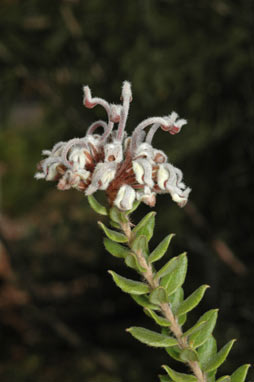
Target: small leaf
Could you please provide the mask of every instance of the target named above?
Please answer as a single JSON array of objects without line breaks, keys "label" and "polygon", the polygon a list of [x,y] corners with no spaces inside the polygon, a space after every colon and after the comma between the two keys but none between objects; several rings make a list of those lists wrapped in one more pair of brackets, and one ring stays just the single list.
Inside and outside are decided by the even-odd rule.
[{"label": "small leaf", "polygon": [[215,382],[215,378],[217,371],[218,370],[213,370],[215,371],[209,372],[206,374],[207,380],[207,382]]},{"label": "small leaf", "polygon": [[250,366],[250,364],[246,364],[241,366],[231,375],[231,382],[245,382],[246,377],[248,372],[248,370]]},{"label": "small leaf", "polygon": [[139,206],[141,202],[142,201],[136,201],[138,200],[134,201],[132,209],[131,209],[127,211],[125,211],[126,215],[129,215],[135,211]]},{"label": "small leaf", "polygon": [[107,251],[112,255],[119,258],[125,258],[129,255],[130,251],[129,249],[107,238],[104,238],[103,243],[104,241],[104,245]]},{"label": "small leaf", "polygon": [[127,266],[134,269],[139,272],[142,273],[146,272],[146,269],[141,266],[138,261],[135,254],[133,253],[129,253],[127,257],[125,258],[125,262]]},{"label": "small leaf", "polygon": [[184,350],[180,353],[180,357],[182,361],[187,362],[198,361],[198,357],[196,352],[194,350],[190,349],[186,349]]},{"label": "small leaf", "polygon": [[208,338],[211,335],[216,323],[218,314],[218,310],[214,309],[207,312],[200,318],[199,322],[206,321],[197,331],[189,336],[189,342],[190,344],[194,349],[198,347],[204,343]]},{"label": "small leaf", "polygon": [[110,219],[114,222],[119,224],[122,223],[127,222],[128,220],[125,215],[124,212],[120,211],[117,207],[112,207],[111,209],[110,207],[109,213]]},{"label": "small leaf", "polygon": [[164,303],[167,302],[167,297],[165,289],[161,287],[156,287],[151,293],[149,298],[151,303],[156,304]]},{"label": "small leaf", "polygon": [[172,379],[165,375],[159,375],[160,382],[173,382]]},{"label": "small leaf", "polygon": [[109,222],[111,227],[115,228],[119,230],[121,229],[121,226],[117,223],[116,223],[111,220]]},{"label": "small leaf", "polygon": [[166,347],[173,346],[177,344],[177,340],[175,338],[171,337],[140,327],[132,327],[126,330],[131,333],[133,337],[140,341],[141,342],[154,347]]},{"label": "small leaf", "polygon": [[178,257],[176,256],[171,259],[158,271],[156,275],[156,279],[159,279],[168,274],[171,272],[173,272],[177,265],[177,261]]},{"label": "small leaf", "polygon": [[133,230],[132,232],[137,236],[142,235],[146,236],[148,242],[150,240],[153,235],[154,226],[155,222],[155,212],[150,212],[143,218]]},{"label": "small leaf", "polygon": [[187,374],[181,373],[175,371],[169,367],[165,365],[161,366],[165,369],[168,374],[173,380],[173,381],[178,382],[198,382],[197,378],[195,376]]},{"label": "small leaf", "polygon": [[195,308],[198,305],[202,298],[206,290],[209,286],[208,285],[204,285],[202,286],[201,286],[195,291],[187,298],[182,302],[176,311],[176,315],[180,315],[188,312]]},{"label": "small leaf", "polygon": [[133,252],[137,253],[141,251],[144,255],[146,253],[148,248],[148,244],[146,236],[142,235],[136,237],[135,238],[132,242],[130,246],[133,251]]},{"label": "small leaf", "polygon": [[207,340],[203,345],[199,347],[198,352],[199,359],[202,370],[203,370],[208,361],[209,361],[214,354],[216,354],[217,350],[217,346],[215,338],[211,335],[210,336]]},{"label": "small leaf", "polygon": [[152,263],[157,261],[163,257],[167,250],[171,241],[171,240],[175,235],[176,234],[171,234],[167,236],[166,237],[162,242],[156,247],[150,255],[149,258],[149,263]]},{"label": "small leaf", "polygon": [[182,287],[178,288],[177,289],[174,293],[169,296],[168,302],[170,303],[173,313],[175,314],[179,306],[182,302],[184,297],[184,292]]},{"label": "small leaf", "polygon": [[222,377],[216,380],[216,382],[231,382],[231,380],[230,376],[222,376]]},{"label": "small leaf", "polygon": [[178,346],[172,346],[174,347],[169,347],[165,349],[166,351],[170,356],[171,357],[176,360],[180,362],[186,362],[184,361],[180,358],[181,351]]},{"label": "small leaf", "polygon": [[107,209],[97,201],[93,195],[89,195],[88,198],[89,205],[90,205],[93,210],[99,214],[107,216],[108,214]]},{"label": "small leaf", "polygon": [[209,360],[204,369],[205,372],[209,372],[219,368],[219,367],[226,359],[233,345],[236,340],[234,339],[229,342],[216,354]]},{"label": "small leaf", "polygon": [[152,317],[157,324],[163,327],[169,327],[171,324],[167,319],[156,314],[153,310],[146,308],[144,309],[145,313],[146,313],[151,317]]},{"label": "small leaf", "polygon": [[162,278],[161,282],[161,286],[163,286],[166,290],[167,294],[170,295],[176,291],[176,289],[180,287],[184,282],[186,274],[187,268],[187,258],[186,253],[181,254],[183,255],[178,256],[176,260],[177,262],[175,268],[172,272]]},{"label": "small leaf", "polygon": [[187,317],[187,314],[184,314],[178,317],[178,322],[180,326],[183,326],[186,321]]},{"label": "small leaf", "polygon": [[124,243],[128,241],[128,238],[123,234],[116,231],[114,231],[106,227],[102,222],[98,222],[99,225],[103,230],[107,237],[113,241],[121,243]]},{"label": "small leaf", "polygon": [[108,271],[112,276],[114,281],[121,290],[127,293],[138,295],[140,295],[145,294],[149,292],[149,287],[147,284],[137,281],[132,280],[121,276],[112,271]]},{"label": "small leaf", "polygon": [[201,329],[207,321],[198,321],[195,325],[186,331],[183,335],[185,337],[190,336],[190,335],[195,333]]},{"label": "small leaf", "polygon": [[159,309],[158,306],[154,305],[155,304],[150,303],[148,296],[144,295],[131,295],[131,296],[137,304],[145,308],[148,308],[152,310],[157,310]]}]

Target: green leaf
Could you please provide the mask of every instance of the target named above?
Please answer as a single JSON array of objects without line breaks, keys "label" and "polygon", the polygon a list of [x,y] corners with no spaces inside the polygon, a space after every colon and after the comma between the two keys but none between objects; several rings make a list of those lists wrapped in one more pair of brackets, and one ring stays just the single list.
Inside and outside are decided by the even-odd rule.
[{"label": "green leaf", "polygon": [[199,322],[198,322],[192,327],[186,331],[183,335],[185,337],[190,336],[190,335],[195,333],[201,329],[204,325],[207,322],[205,321],[201,321]]},{"label": "green leaf", "polygon": [[159,375],[160,382],[173,382],[172,379],[165,375]]},{"label": "green leaf", "polygon": [[172,346],[174,347],[169,347],[165,349],[166,351],[170,356],[171,357],[176,360],[180,362],[186,362],[184,361],[180,358],[181,351],[178,346]]},{"label": "green leaf", "polygon": [[171,234],[167,236],[166,236],[162,242],[156,247],[150,255],[148,261],[149,259],[149,263],[151,263],[155,262],[159,260],[163,257],[167,250],[171,241],[171,240],[175,235],[176,234]]},{"label": "green leaf", "polygon": [[93,210],[99,214],[107,216],[108,214],[107,209],[97,201],[93,195],[89,195],[88,198],[89,205],[90,205]]},{"label": "green leaf", "polygon": [[155,304],[150,303],[148,296],[144,295],[131,295],[131,296],[137,304],[145,308],[148,308],[152,310],[157,310],[159,309],[158,306],[154,305]]},{"label": "green leaf", "polygon": [[133,294],[136,295],[140,295],[145,294],[149,292],[149,287],[147,284],[137,281],[132,280],[121,276],[112,271],[108,271],[112,276],[114,281],[121,290],[127,293]]},{"label": "green leaf", "polygon": [[135,238],[130,245],[132,250],[136,253],[141,252],[144,254],[146,253],[148,248],[148,244],[146,236],[142,235],[136,237]]},{"label": "green leaf", "polygon": [[130,251],[129,249],[107,238],[104,238],[103,243],[104,241],[104,245],[107,251],[112,255],[119,258],[125,258],[129,255]]},{"label": "green leaf", "polygon": [[178,256],[171,258],[159,271],[158,271],[156,275],[156,279],[159,279],[168,274],[171,272],[173,272],[177,265],[177,262]]},{"label": "green leaf", "polygon": [[125,211],[126,215],[129,215],[135,211],[139,206],[141,202],[142,201],[136,201],[138,200],[134,201],[132,209],[131,209],[127,211]]},{"label": "green leaf", "polygon": [[141,327],[132,327],[126,330],[131,333],[132,336],[141,342],[154,347],[166,347],[173,346],[177,344],[177,340],[175,338],[146,329]]},{"label": "green leaf", "polygon": [[167,297],[165,289],[161,287],[156,287],[151,293],[149,298],[150,302],[154,304],[158,304],[167,302]]},{"label": "green leaf", "polygon": [[231,375],[231,382],[245,382],[246,377],[248,372],[248,370],[250,366],[250,364],[246,364],[241,366]]},{"label": "green leaf", "polygon": [[184,314],[178,317],[178,321],[179,325],[183,326],[186,321],[187,317],[187,314]]},{"label": "green leaf", "polygon": [[169,327],[171,324],[167,319],[158,315],[152,310],[148,308],[146,308],[144,309],[145,313],[146,313],[151,317],[152,317],[157,324],[163,327]]},{"label": "green leaf", "polygon": [[184,292],[182,287],[178,288],[177,289],[174,293],[169,296],[168,301],[170,303],[173,313],[175,314],[176,310],[177,312],[178,306],[182,303],[184,296]]},{"label": "green leaf", "polygon": [[215,378],[217,371],[218,370],[213,370],[215,371],[209,372],[206,374],[207,378],[207,382],[215,382]]},{"label": "green leaf", "polygon": [[110,219],[114,222],[119,224],[122,223],[127,222],[128,220],[125,215],[125,213],[121,211],[116,207],[112,207],[111,209],[110,207],[109,213]]},{"label": "green leaf", "polygon": [[183,350],[180,354],[180,357],[182,361],[187,362],[198,361],[198,357],[196,351],[195,351],[191,349],[187,349]]},{"label": "green leaf", "polygon": [[211,335],[209,337],[203,345],[199,347],[198,352],[199,359],[202,370],[203,370],[208,361],[209,361],[214,354],[216,354],[217,350],[217,346],[215,338]]},{"label": "green leaf", "polygon": [[132,232],[137,236],[143,235],[146,236],[148,242],[150,240],[153,235],[154,226],[155,222],[155,214],[156,214],[153,210],[153,212],[148,213],[138,224],[133,230]]},{"label": "green leaf", "polygon": [[113,241],[121,243],[124,243],[128,241],[128,238],[123,234],[116,231],[114,231],[106,227],[102,222],[98,222],[99,225],[103,230],[107,237]]},{"label": "green leaf", "polygon": [[195,308],[198,305],[202,298],[206,290],[209,286],[208,285],[204,285],[202,286],[201,286],[195,291],[187,298],[182,302],[176,311],[176,315],[180,315],[188,312]]},{"label": "green leaf", "polygon": [[222,376],[222,377],[216,380],[216,382],[231,382],[231,380],[230,376]]},{"label": "green leaf", "polygon": [[109,222],[111,227],[115,228],[119,230],[121,229],[121,226],[117,223],[116,223],[111,220]]},{"label": "green leaf", "polygon": [[198,331],[193,332],[189,337],[189,342],[190,344],[194,349],[202,345],[209,337],[211,335],[216,323],[217,318],[218,314],[218,310],[214,309],[207,312],[200,318],[198,322],[200,322],[207,321],[196,330]]},{"label": "green leaf", "polygon": [[226,359],[233,345],[236,340],[234,339],[229,342],[216,354],[212,356],[212,357],[207,363],[204,368],[205,373],[206,372],[209,372],[219,368],[219,367]]},{"label": "green leaf", "polygon": [[163,277],[161,281],[161,286],[163,286],[166,290],[167,294],[170,295],[176,291],[176,289],[180,287],[184,282],[186,274],[187,268],[187,258],[186,253],[183,253],[183,254],[177,257],[175,269],[170,273]]},{"label": "green leaf", "polygon": [[139,272],[142,273],[146,272],[146,269],[144,268],[140,265],[136,256],[134,253],[129,253],[129,255],[125,258],[125,262],[127,266],[134,269]]},{"label": "green leaf", "polygon": [[165,369],[168,374],[172,379],[173,381],[178,382],[198,382],[197,378],[195,376],[187,374],[181,373],[175,371],[169,367],[165,365],[161,366]]}]

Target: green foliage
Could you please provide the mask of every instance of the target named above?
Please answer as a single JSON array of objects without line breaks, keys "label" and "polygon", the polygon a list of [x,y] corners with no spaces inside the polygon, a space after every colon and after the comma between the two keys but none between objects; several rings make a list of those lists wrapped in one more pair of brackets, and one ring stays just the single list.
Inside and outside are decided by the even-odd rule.
[{"label": "green foliage", "polygon": [[177,290],[184,282],[187,270],[187,258],[186,253],[182,253],[184,254],[179,255],[174,262],[174,264],[173,269],[164,276],[161,281],[161,285],[165,288],[168,295],[169,296]]},{"label": "green foliage", "polygon": [[[118,287],[131,295],[136,302],[144,308],[144,312],[150,317],[161,327],[161,334],[141,327],[132,327],[127,330],[132,336],[141,342],[150,346],[164,348],[171,357],[179,362],[186,363],[192,368],[193,364],[198,365],[200,373],[206,375],[207,382],[215,382],[215,375],[217,370],[226,359],[235,341],[231,340],[217,352],[216,341],[212,334],[217,320],[218,310],[212,309],[203,314],[193,326],[183,333],[181,327],[187,318],[187,314],[197,306],[203,297],[208,285],[202,285],[184,300],[183,286],[187,269],[187,259],[186,252],[169,260],[156,272],[151,264],[162,258],[165,254],[169,245],[172,235],[167,236],[149,255],[148,242],[152,236],[154,228],[154,213],[148,213],[133,230],[126,243],[129,247],[118,244],[119,240],[125,240],[126,236],[113,231],[113,233],[100,223],[108,238],[104,240],[104,245],[114,256],[123,258],[128,266],[143,274],[146,282],[141,282],[128,279],[118,275],[114,271],[109,271]],[[169,376],[160,376],[160,381],[187,382],[198,382],[197,375],[180,373],[167,366],[163,366]],[[219,381],[244,382],[249,365],[243,365],[230,377],[226,376],[219,379]],[[118,220],[124,231],[127,222]]]},{"label": "green foliage", "polygon": [[147,295],[141,295],[131,294],[132,297],[137,304],[145,308],[146,308],[150,309],[154,311],[155,310],[159,310],[159,307],[151,303],[150,303],[149,299]]},{"label": "green foliage", "polygon": [[202,369],[204,369],[207,362],[207,360],[209,360],[216,354],[217,348],[217,344],[215,338],[211,335],[202,346],[199,347],[198,351],[198,355],[199,359]]},{"label": "green foliage", "polygon": [[209,286],[208,285],[204,285],[200,287],[194,292],[186,299],[180,304],[178,308],[175,312],[178,315],[180,315],[188,312],[192,310],[198,305],[202,298],[206,290]]},{"label": "green foliage", "polygon": [[149,241],[153,235],[154,228],[155,222],[155,212],[150,212],[139,222],[133,230],[134,237],[141,236],[139,235],[144,235],[147,239],[147,241]]},{"label": "green foliage", "polygon": [[128,238],[123,234],[116,231],[110,229],[105,226],[102,222],[98,222],[98,224],[103,230],[107,237],[113,241],[117,242],[118,243],[126,243],[128,240]]},{"label": "green foliage", "polygon": [[178,342],[175,338],[162,334],[140,327],[132,327],[126,330],[133,336],[133,337],[137,339],[141,342],[150,346],[157,347],[163,347],[163,348],[172,346],[177,345]]},{"label": "green foliage", "polygon": [[218,310],[214,309],[207,312],[203,315],[202,315],[197,324],[202,323],[196,330],[189,335],[189,340],[190,344],[194,349],[202,345],[209,337],[212,333],[216,323],[218,314]]},{"label": "green foliage", "polygon": [[129,267],[134,269],[140,273],[146,272],[145,271],[145,270],[140,264],[135,254],[133,253],[129,253],[129,254],[125,259],[125,264]]},{"label": "green foliage", "polygon": [[167,293],[166,295],[166,290],[162,287],[157,287],[151,292],[149,298],[151,303],[152,302],[154,304],[158,304],[162,303],[167,302],[168,298]]},{"label": "green foliage", "polygon": [[231,380],[230,376],[224,376],[216,380],[216,382],[231,382]]},{"label": "green foliage", "polygon": [[191,349],[185,349],[181,352],[180,353],[180,357],[182,361],[186,362],[190,361],[190,362],[194,361],[198,361],[199,359],[197,354],[196,351],[195,351]]},{"label": "green foliage", "polygon": [[167,236],[166,237],[151,253],[148,260],[150,264],[151,263],[155,262],[161,259],[167,251],[170,243],[175,234],[171,234]]},{"label": "green foliage", "polygon": [[207,359],[203,369],[205,372],[209,372],[219,368],[219,367],[226,359],[235,341],[236,340],[232,340],[222,348],[218,353],[213,355],[210,359]]},{"label": "green foliage", "polygon": [[107,251],[112,255],[119,258],[125,258],[130,254],[130,250],[127,248],[110,239],[106,238],[104,238],[103,243],[104,241],[104,245]]},{"label": "green foliage", "polygon": [[99,214],[107,216],[108,214],[106,207],[99,203],[93,195],[89,195],[88,198],[88,200],[89,204],[93,210]]},{"label": "green foliage", "polygon": [[165,365],[163,365],[163,367],[174,382],[196,382],[198,381],[197,378],[191,375],[186,374],[177,372],[172,369],[169,367]]},{"label": "green foliage", "polygon": [[123,291],[134,295],[140,295],[148,293],[150,289],[148,285],[144,283],[128,279],[119,275],[112,271],[108,271],[112,276],[114,281],[119,288]]},{"label": "green foliage", "polygon": [[245,364],[247,365],[243,365],[236,370],[231,376],[231,382],[245,382],[245,381],[247,374],[248,370],[250,366],[249,364]]},{"label": "green foliage", "polygon": [[160,316],[155,313],[152,309],[146,308],[144,310],[147,315],[153,318],[156,323],[162,327],[169,327],[171,325],[170,321],[169,321],[163,317]]}]

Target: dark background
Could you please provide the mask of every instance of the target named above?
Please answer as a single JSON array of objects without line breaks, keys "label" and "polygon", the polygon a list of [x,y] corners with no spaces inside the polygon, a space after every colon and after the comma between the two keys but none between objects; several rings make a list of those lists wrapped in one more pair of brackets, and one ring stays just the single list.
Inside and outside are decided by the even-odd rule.
[{"label": "dark background", "polygon": [[[168,255],[176,255],[184,250],[189,252],[189,270],[184,291],[189,294],[203,282],[211,285],[203,302],[190,316],[189,326],[207,309],[218,307],[220,312],[215,334],[220,346],[233,337],[239,339],[221,373],[230,373],[243,363],[254,363],[253,255],[254,243],[251,223],[253,219],[253,120],[254,9],[252,0],[231,1],[227,0],[141,0],[137,1],[101,0],[34,0],[28,1],[0,0],[0,159],[1,203],[0,226],[0,379],[4,382],[74,382],[78,381],[105,382],[156,381],[162,363],[174,364],[163,351],[145,347],[134,340],[124,330],[132,324],[155,328],[150,320],[134,302],[114,286],[106,269],[113,269],[122,274],[131,274],[119,260],[110,257],[102,247],[102,235],[96,223],[98,216],[90,210],[84,196],[76,191],[60,192],[50,183],[34,180],[33,175],[42,149],[49,148],[56,142],[84,135],[88,125],[96,119],[106,117],[100,107],[88,111],[82,105],[82,85],[89,84],[94,95],[104,97],[111,102],[118,102],[122,80],[131,80],[134,98],[128,122],[129,133],[144,118],[155,115],[165,115],[175,110],[189,122],[179,135],[173,137],[159,131],[154,141],[156,146],[165,150],[173,164],[183,169],[186,183],[192,187],[191,203],[181,210],[167,196],[159,196],[156,207],[157,215],[156,236],[151,243],[151,249],[169,232],[177,233]],[[138,221],[149,209],[144,205],[135,213],[134,221]]]}]

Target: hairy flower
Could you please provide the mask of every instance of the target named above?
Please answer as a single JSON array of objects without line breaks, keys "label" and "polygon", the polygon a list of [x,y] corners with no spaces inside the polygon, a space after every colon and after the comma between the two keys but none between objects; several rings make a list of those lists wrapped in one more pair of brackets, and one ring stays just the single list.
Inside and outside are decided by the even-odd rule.
[{"label": "hairy flower", "polygon": [[[54,145],[52,150],[45,150],[41,153],[47,157],[39,163],[35,178],[39,179],[54,180],[58,182],[58,190],[66,190],[72,188],[82,191],[88,196],[99,190],[104,190],[107,195],[110,205],[114,205],[123,210],[131,209],[135,200],[142,201],[153,208],[156,202],[156,194],[169,193],[172,199],[181,207],[186,204],[191,190],[182,182],[183,176],[181,171],[168,162],[168,158],[164,152],[153,147],[152,140],[155,133],[159,128],[173,135],[179,132],[187,120],[179,119],[177,113],[173,111],[170,115],[163,117],[152,117],[144,120],[135,128],[131,136],[127,136],[125,129],[130,104],[132,100],[131,85],[126,80],[123,84],[121,97],[122,105],[110,104],[103,99],[97,97],[93,98],[89,86],[84,86],[84,106],[92,108],[99,104],[106,110],[108,117],[108,122],[99,120],[89,126],[85,137],[72,139],[67,142],[60,142]],[[101,135],[96,133],[97,127],[102,127],[104,131]],[[145,129],[150,125],[150,129],[146,135]],[[113,128],[116,123],[118,128]]]}]

